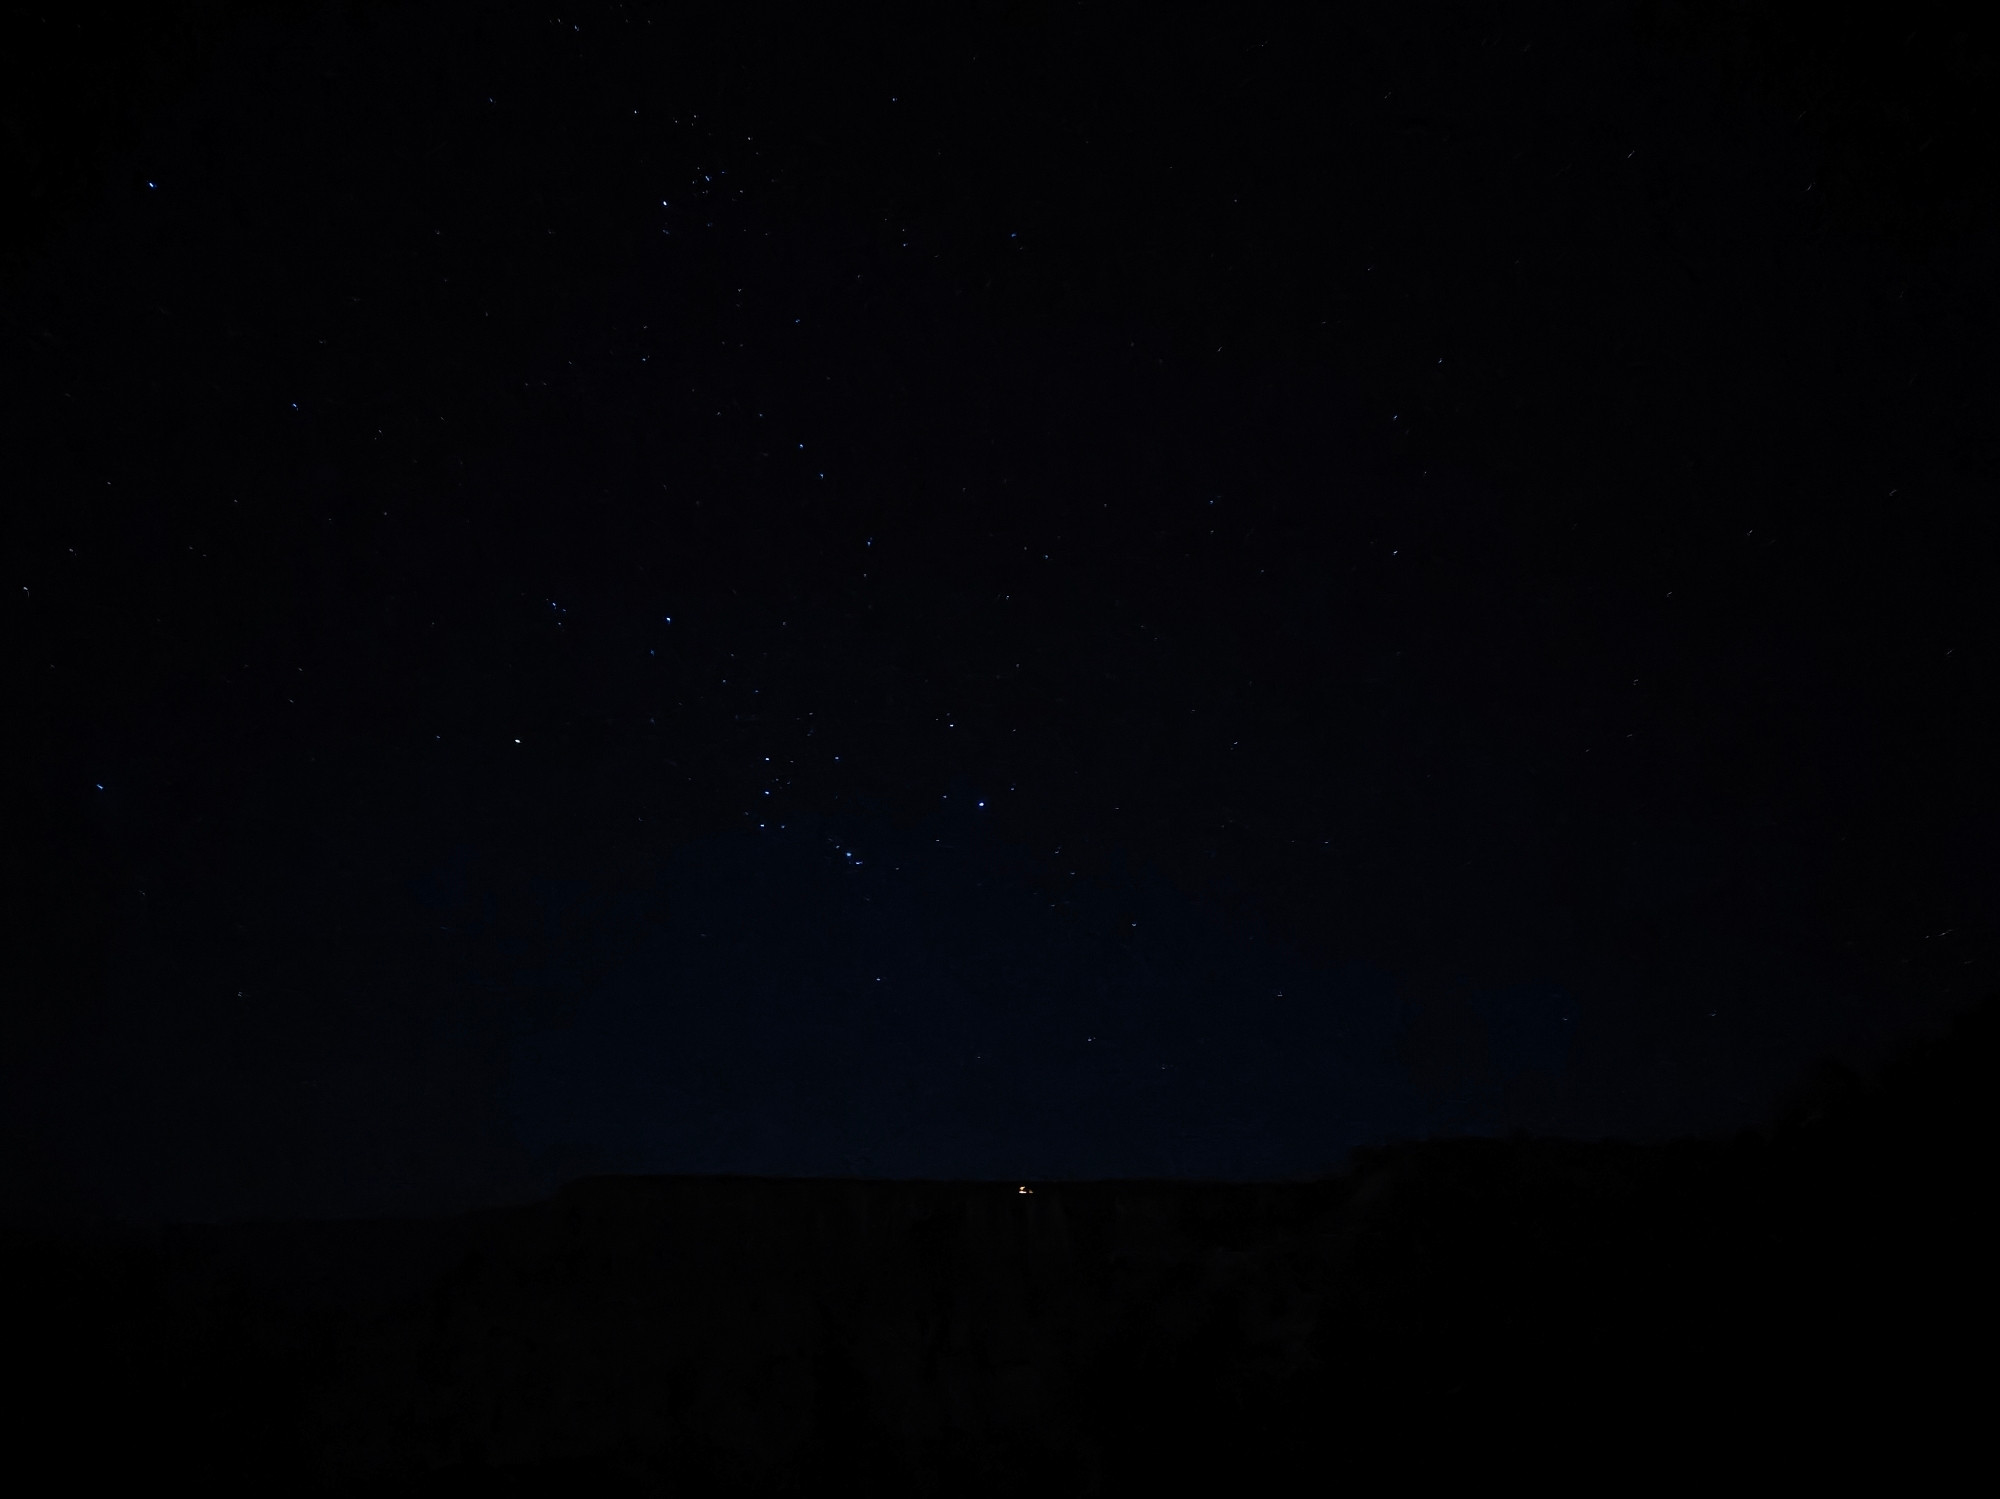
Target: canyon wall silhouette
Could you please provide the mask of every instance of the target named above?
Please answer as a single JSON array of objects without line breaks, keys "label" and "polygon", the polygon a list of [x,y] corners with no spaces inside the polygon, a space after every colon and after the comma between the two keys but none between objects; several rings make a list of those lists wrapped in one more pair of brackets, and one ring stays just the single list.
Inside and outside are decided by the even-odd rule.
[{"label": "canyon wall silhouette", "polygon": [[33,1372],[10,1408],[16,1460],[87,1483],[172,1472],[209,1489],[392,1493],[632,1492],[1121,1493],[1192,1483],[1260,1484],[1388,1462],[1410,1477],[1449,1471],[1655,1475],[1718,1463],[1770,1475],[1948,1464],[1973,1439],[1990,1314],[1991,1000],[1868,1081],[1830,1066],[1802,1084],[1781,1123],[1733,1139],[1654,1146],[1538,1140],[1434,1140],[1363,1153],[1334,1178],[1249,1185],[1170,1181],[983,1183],[632,1177],[579,1180],[543,1202],[436,1220],[13,1228],[7,1238],[17,1369]]}]

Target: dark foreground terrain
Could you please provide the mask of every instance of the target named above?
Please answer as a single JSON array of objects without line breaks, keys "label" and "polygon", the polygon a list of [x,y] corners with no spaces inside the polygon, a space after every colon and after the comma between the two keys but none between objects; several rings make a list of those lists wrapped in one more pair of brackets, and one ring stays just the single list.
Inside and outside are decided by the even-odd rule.
[{"label": "dark foreground terrain", "polygon": [[1803,1479],[1956,1464],[1975,1452],[1991,1389],[1991,1002],[1868,1083],[1831,1071],[1801,1090],[1782,1126],[1735,1140],[1652,1147],[1523,1140],[1416,1143],[1368,1156],[1335,1180],[1263,1185],[1140,1182],[1006,1183],[612,1178],[577,1181],[552,1200],[446,1220],[10,1231],[11,1455],[70,1490],[171,1481],[192,1491],[428,1493],[609,1492],[1125,1493],[1333,1486],[1347,1473],[1454,1471],[1612,1483],[1658,1475]]}]

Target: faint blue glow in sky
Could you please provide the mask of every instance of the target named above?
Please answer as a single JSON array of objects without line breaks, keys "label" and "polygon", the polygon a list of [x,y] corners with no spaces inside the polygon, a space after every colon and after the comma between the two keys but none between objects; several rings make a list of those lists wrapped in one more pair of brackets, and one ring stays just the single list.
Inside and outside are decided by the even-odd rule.
[{"label": "faint blue glow in sky", "polygon": [[522,1143],[538,1155],[584,1153],[611,1171],[932,1177],[1292,1176],[1339,1168],[1355,1145],[1493,1127],[1502,1090],[1525,1068],[1559,1076],[1571,1033],[1566,995],[1549,985],[1474,996],[1488,1061],[1480,1078],[1444,1096],[1419,1091],[1402,1056],[1406,1016],[1390,974],[1367,964],[1316,970],[1254,927],[1145,873],[1096,884],[1056,876],[980,833],[971,812],[898,832],[888,821],[792,819],[784,829],[715,838],[682,848],[660,873],[666,916],[564,1017],[521,1023],[512,1035],[507,1105]]}]

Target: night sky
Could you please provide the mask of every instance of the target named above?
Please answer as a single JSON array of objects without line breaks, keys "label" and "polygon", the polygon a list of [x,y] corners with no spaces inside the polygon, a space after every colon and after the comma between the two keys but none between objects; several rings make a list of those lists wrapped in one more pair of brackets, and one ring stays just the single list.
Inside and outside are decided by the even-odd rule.
[{"label": "night sky", "polygon": [[1999,824],[1992,682],[1994,227],[1979,42],[1808,31],[1787,6],[959,7],[885,13],[564,3],[166,8],[139,33],[53,11],[15,55],[4,300],[4,495],[10,740],[4,1150],[17,1210],[164,1219],[436,1213],[526,1199],[589,1172],[1252,1180],[1336,1171],[1356,1145],[1461,1133],[1653,1140],[1762,1126],[1825,1058],[1868,1070],[1993,986]]}]

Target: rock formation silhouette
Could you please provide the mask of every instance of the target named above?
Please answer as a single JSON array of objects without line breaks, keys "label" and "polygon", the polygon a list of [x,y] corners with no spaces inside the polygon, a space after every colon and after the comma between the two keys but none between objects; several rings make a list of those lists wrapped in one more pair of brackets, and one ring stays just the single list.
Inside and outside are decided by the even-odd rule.
[{"label": "rock formation silhouette", "polygon": [[1666,1473],[1726,1460],[1738,1471],[1944,1464],[1974,1429],[1977,1356],[1990,1331],[1992,1001],[1869,1079],[1822,1068],[1768,1130],[1658,1146],[1531,1139],[1419,1141],[1364,1154],[1327,1179],[1247,1185],[1175,1181],[993,1183],[632,1177],[579,1180],[542,1202],[446,1220],[10,1230],[16,1368],[30,1371],[9,1411],[16,1460],[92,1483],[171,1471],[212,1491],[399,1493],[609,1492],[1140,1493],[1197,1482],[1238,1488],[1385,1461],[1414,1479],[1453,1471]]}]

